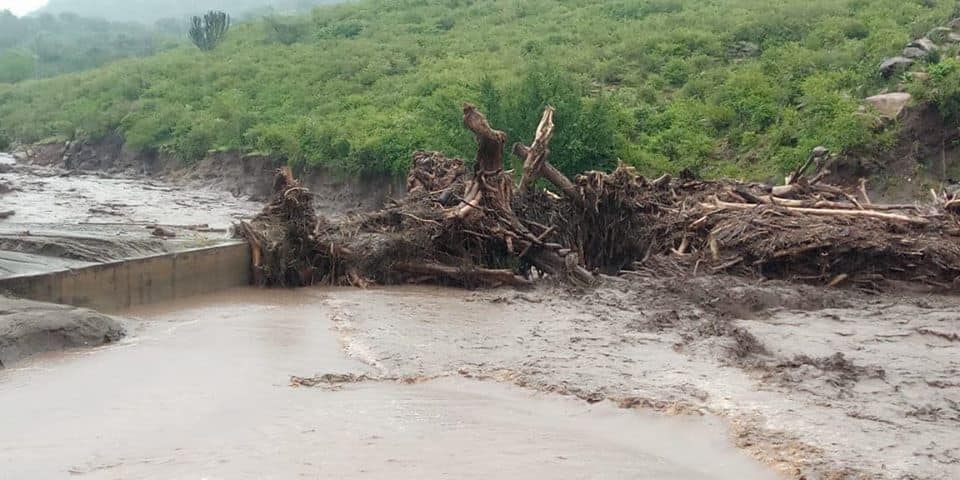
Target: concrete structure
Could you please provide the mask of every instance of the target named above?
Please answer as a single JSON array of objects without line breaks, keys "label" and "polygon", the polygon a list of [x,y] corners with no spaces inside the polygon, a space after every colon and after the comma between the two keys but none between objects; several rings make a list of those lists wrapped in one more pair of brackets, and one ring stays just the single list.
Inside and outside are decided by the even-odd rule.
[{"label": "concrete structure", "polygon": [[49,273],[16,276],[0,279],[0,292],[8,292],[16,296],[32,300],[71,305],[109,312],[136,306],[201,294],[250,283],[250,252],[247,243],[232,242],[227,244],[70,269],[65,269]]}]

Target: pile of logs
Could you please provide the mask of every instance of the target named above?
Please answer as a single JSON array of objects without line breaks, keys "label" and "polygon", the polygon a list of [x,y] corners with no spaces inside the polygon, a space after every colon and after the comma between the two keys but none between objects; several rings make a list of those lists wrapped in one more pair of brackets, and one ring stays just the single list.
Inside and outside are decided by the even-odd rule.
[{"label": "pile of logs", "polygon": [[854,284],[864,289],[879,290],[890,280],[908,281],[948,290],[958,288],[955,282],[960,276],[960,222],[949,206],[951,201],[948,197],[938,196],[941,200],[932,204],[880,204],[871,201],[864,179],[851,191],[821,182],[830,173],[824,164],[809,178],[804,173],[809,163],[788,177],[785,185],[773,186],[725,181],[672,183],[668,188],[679,199],[670,209],[664,232],[671,256],[691,264],[695,272],[729,272],[766,278],[781,278],[831,286]]},{"label": "pile of logs", "polygon": [[934,203],[922,206],[872,203],[864,182],[850,191],[823,182],[830,172],[825,150],[818,150],[781,185],[697,180],[690,172],[648,180],[623,164],[612,173],[586,172],[571,180],[549,163],[550,143],[554,133],[553,108],[547,107],[529,145],[518,143],[511,149],[523,166],[519,180],[504,164],[506,134],[493,128],[475,106],[464,104],[464,125],[474,136],[478,147],[471,174],[463,161],[434,152],[415,152],[408,178],[408,197],[376,212],[332,224],[314,213],[309,193],[284,169],[279,173],[273,196],[261,215],[236,230],[254,248],[254,276],[261,285],[293,286],[322,283],[364,286],[372,283],[431,282],[465,286],[530,284],[536,273],[584,286],[596,283],[600,273],[612,274],[664,264],[664,258],[694,274],[721,272],[797,280],[828,285],[852,284],[875,289],[885,280],[906,280],[951,289],[960,273],[960,198],[935,194]]}]

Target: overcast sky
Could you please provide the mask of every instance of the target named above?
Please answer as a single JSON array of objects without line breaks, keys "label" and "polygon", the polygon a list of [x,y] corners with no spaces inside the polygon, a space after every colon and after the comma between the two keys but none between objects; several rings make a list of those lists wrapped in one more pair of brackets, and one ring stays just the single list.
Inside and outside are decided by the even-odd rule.
[{"label": "overcast sky", "polygon": [[11,10],[14,14],[19,16],[33,11],[47,3],[47,0],[0,0],[0,10]]}]

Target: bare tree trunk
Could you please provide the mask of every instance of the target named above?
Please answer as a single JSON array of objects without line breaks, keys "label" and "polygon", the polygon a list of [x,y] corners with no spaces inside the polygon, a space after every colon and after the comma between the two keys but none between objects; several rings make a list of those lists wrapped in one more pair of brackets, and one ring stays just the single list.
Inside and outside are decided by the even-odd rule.
[{"label": "bare tree trunk", "polygon": [[550,164],[548,160],[549,152],[549,144],[553,136],[554,126],[553,119],[555,108],[548,106],[545,110],[540,123],[537,129],[533,143],[528,147],[519,142],[514,145],[513,150],[514,155],[524,160],[523,173],[520,185],[520,194],[526,193],[533,186],[537,179],[541,177],[545,178],[557,187],[571,200],[582,205],[582,196],[574,184],[565,175]]}]

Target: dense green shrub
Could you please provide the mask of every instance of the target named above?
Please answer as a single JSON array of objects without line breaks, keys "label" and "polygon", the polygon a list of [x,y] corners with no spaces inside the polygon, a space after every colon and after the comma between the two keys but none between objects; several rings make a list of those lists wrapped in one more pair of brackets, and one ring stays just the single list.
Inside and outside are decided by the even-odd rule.
[{"label": "dense green shrub", "polygon": [[960,60],[951,58],[934,65],[929,66],[928,70],[930,77],[928,82],[913,83],[911,90],[919,99],[930,101],[937,105],[945,119],[956,124],[960,125]]}]

